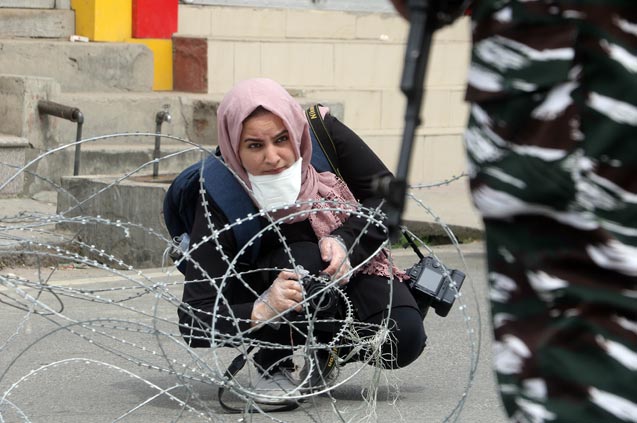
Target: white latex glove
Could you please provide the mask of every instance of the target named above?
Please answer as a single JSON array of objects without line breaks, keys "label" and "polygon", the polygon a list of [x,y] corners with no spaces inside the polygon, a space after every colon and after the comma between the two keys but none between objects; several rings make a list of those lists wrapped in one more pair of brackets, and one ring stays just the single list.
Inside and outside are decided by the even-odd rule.
[{"label": "white latex glove", "polygon": [[272,283],[272,285],[262,294],[257,299],[254,304],[251,318],[253,322],[253,326],[258,323],[268,321],[275,324],[278,320],[273,317],[287,310],[293,309],[297,311],[301,311],[301,302],[303,298],[303,293],[301,284],[299,281],[300,277],[297,273],[290,271],[282,271]]},{"label": "white latex glove", "polygon": [[327,236],[319,240],[319,247],[323,261],[329,262],[328,267],[322,271],[326,273],[334,280],[339,279],[339,285],[343,285],[350,281],[350,275],[345,276],[351,269],[351,265],[347,253],[347,248],[343,241],[338,236]]}]

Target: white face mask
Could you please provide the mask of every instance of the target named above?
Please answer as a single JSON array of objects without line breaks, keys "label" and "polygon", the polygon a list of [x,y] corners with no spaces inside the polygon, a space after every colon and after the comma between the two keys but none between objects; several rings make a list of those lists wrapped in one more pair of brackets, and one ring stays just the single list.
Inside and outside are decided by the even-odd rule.
[{"label": "white face mask", "polygon": [[298,197],[301,188],[302,160],[300,157],[293,165],[278,174],[266,175],[253,175],[248,172],[248,177],[252,187],[253,195],[261,208],[266,209],[277,208],[294,203]]}]

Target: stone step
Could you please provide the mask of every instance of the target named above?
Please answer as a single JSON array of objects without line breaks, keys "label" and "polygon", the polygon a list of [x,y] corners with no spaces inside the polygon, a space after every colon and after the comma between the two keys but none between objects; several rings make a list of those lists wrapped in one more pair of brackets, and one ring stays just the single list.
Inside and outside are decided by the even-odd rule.
[{"label": "stone step", "polygon": [[[137,133],[155,133],[157,113],[166,110],[170,113],[171,121],[162,123],[161,133],[189,140],[193,143],[211,145],[216,143],[216,111],[220,99],[208,95],[168,92],[133,92],[125,93],[103,92],[92,93],[63,93],[51,100],[62,104],[80,109],[84,117],[82,135],[83,139],[114,134]],[[57,144],[64,144],[76,141],[76,124],[60,120],[57,124]],[[125,135],[114,139],[90,142],[93,145],[106,144],[126,140]],[[136,139],[143,139],[143,143],[150,145],[154,143],[154,136],[137,136]]]},{"label": "stone step", "polygon": [[14,9],[10,8],[6,9],[0,8],[0,38],[24,37],[31,38],[67,38],[75,33],[75,15],[73,11],[69,10],[31,9]]},{"label": "stone step", "polygon": [[[115,139],[97,144],[85,143],[81,145],[78,166],[78,176],[109,175],[113,178],[125,180],[134,177],[146,177],[153,174],[155,162],[153,160],[154,138],[146,137],[142,138],[131,136],[125,140]],[[24,176],[24,191],[15,190],[8,192],[0,191],[0,196],[5,196],[13,193],[31,195],[44,191],[60,191],[59,183],[60,179],[74,174],[76,149],[74,145],[69,145],[64,148],[57,148],[54,152],[35,149],[27,150],[27,158],[24,162],[33,162]],[[199,161],[213,150],[213,146],[206,148],[194,148],[190,145],[172,142],[162,139],[157,172],[163,179],[168,175],[174,176],[190,165]],[[10,177],[15,173],[16,168],[7,168]]]},{"label": "stone step", "polygon": [[[130,93],[96,92],[92,93],[63,93],[50,100],[81,110],[84,120],[81,137],[84,141],[80,148],[80,175],[114,175],[123,176],[147,164],[140,173],[145,174],[153,173],[153,166],[149,163],[153,158],[157,125],[156,120],[158,112],[168,111],[171,117],[170,122],[162,122],[160,142],[161,158],[193,147],[193,143],[212,150],[216,141],[216,112],[219,100],[207,95],[168,92]],[[56,138],[51,142],[61,146],[75,142],[77,137],[77,124],[54,117],[46,117],[49,121],[49,135]],[[159,166],[160,173],[177,173],[189,165],[199,160],[204,150],[199,150],[181,154],[162,160]],[[74,146],[69,146],[62,154],[61,165],[65,170],[61,175],[71,175],[73,167]]]},{"label": "stone step", "polygon": [[25,8],[48,9],[52,9],[56,7],[56,1],[60,3],[60,0],[0,0],[0,8]]},{"label": "stone step", "polygon": [[0,148],[6,149],[7,148],[29,148],[29,141],[25,138],[8,134],[4,134],[0,133]]},{"label": "stone step", "polygon": [[53,78],[59,83],[63,92],[118,92],[127,91],[150,92],[153,84],[153,53],[143,44],[123,43],[90,43],[55,40],[0,39],[0,72],[6,74],[36,76]]},{"label": "stone step", "polygon": [[24,180],[24,175],[21,174],[14,178],[18,170],[25,164],[25,155],[26,151],[30,146],[27,138],[4,134],[0,134],[0,197],[11,196],[19,193],[23,190]]},{"label": "stone step", "polygon": [[[79,175],[83,176],[90,175],[110,175],[115,178],[134,178],[143,175],[152,175],[154,170],[153,157],[154,141],[150,139],[131,139],[134,145],[129,144],[115,143],[108,145],[82,145],[79,171]],[[157,167],[158,175],[164,178],[168,175],[175,175],[181,172],[185,168],[207,156],[208,152],[202,149],[192,149],[190,145],[170,143],[162,138],[160,153],[160,160]],[[209,147],[211,151],[214,147]]]},{"label": "stone step", "polygon": [[[111,175],[85,176],[63,178],[61,183],[64,189],[64,193],[59,193],[57,203],[57,212],[67,217],[79,216],[86,217],[100,216],[100,222],[87,225],[72,223],[60,224],[58,228],[73,231],[78,234],[80,239],[88,245],[94,245],[98,251],[102,250],[117,260],[122,259],[124,263],[140,268],[161,266],[164,251],[169,246],[168,235],[163,220],[163,200],[169,181],[162,183],[132,178],[121,180]],[[106,258],[89,251],[82,251],[87,257],[102,261]],[[128,228],[127,232],[118,227],[120,221]],[[108,262],[113,267],[116,263]],[[77,207],[79,201],[81,206]]]}]

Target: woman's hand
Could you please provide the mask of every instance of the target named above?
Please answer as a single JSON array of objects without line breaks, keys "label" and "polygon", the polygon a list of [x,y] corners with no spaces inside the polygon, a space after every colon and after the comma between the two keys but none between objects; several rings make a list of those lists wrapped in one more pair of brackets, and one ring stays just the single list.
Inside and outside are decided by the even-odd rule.
[{"label": "woman's hand", "polygon": [[303,296],[301,283],[299,282],[300,276],[296,273],[289,271],[281,271],[278,275],[269,288],[255,301],[252,313],[253,326],[260,322],[271,320],[277,315],[292,308],[296,311],[301,311],[301,303]]},{"label": "woman's hand", "polygon": [[328,267],[322,271],[328,274],[334,280],[340,278],[339,285],[345,285],[349,280],[350,276],[345,276],[351,269],[351,265],[347,253],[347,249],[344,243],[339,237],[333,236],[327,236],[319,240],[319,247],[323,261],[329,262]]}]

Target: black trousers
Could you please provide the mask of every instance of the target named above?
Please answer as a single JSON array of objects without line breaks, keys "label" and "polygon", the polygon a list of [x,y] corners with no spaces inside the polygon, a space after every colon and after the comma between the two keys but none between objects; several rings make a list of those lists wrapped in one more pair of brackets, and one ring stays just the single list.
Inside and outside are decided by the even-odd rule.
[{"label": "black trousers", "polygon": [[[374,325],[379,325],[389,316],[388,328],[390,332],[389,338],[381,347],[381,363],[384,368],[401,368],[415,361],[421,354],[426,344],[426,337],[422,317],[408,289],[402,282],[394,281],[394,289],[398,291],[395,303],[391,308],[387,308],[390,302],[388,290],[378,290],[370,292],[370,288],[389,285],[387,279],[380,276],[357,274],[345,288],[345,292],[352,300],[355,311],[355,319],[362,324],[357,325],[357,332],[363,338],[374,334]],[[317,275],[328,265],[321,258],[317,243],[303,241],[290,244],[290,253],[285,252],[283,248],[272,251],[260,260],[259,267],[282,269],[292,269],[299,264],[313,275]],[[265,327],[261,329],[258,338],[282,345],[299,345],[307,341],[307,324],[303,324],[299,315],[299,324],[281,324],[279,328]],[[285,365],[285,358],[291,354],[292,348],[261,348],[255,355],[255,362],[264,370],[280,364]],[[338,328],[336,323],[325,328],[320,327],[308,336],[315,336],[319,342],[329,342]],[[378,352],[364,350],[351,360],[363,361],[372,353]],[[346,357],[352,349],[350,345],[339,349],[339,356]],[[279,270],[266,272],[265,278],[273,282]],[[370,309],[369,304],[359,304],[369,297],[376,306]]]}]

